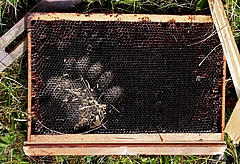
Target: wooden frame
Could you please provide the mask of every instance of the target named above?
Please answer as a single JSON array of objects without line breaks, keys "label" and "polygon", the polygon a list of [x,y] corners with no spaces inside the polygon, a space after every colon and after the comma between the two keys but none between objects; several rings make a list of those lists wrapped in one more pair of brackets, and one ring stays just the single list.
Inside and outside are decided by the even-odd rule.
[{"label": "wooden frame", "polygon": [[[28,124],[28,140],[24,144],[24,150],[27,155],[103,155],[135,155],[139,154],[158,155],[160,154],[165,155],[173,154],[171,155],[207,155],[222,154],[226,147],[223,130],[224,126],[225,114],[224,103],[222,108],[221,125],[222,129],[221,133],[165,133],[143,134],[75,134],[53,135],[31,135],[31,119],[32,115],[31,110],[31,53],[31,39],[29,34],[28,36],[28,65],[29,63],[28,72],[28,117],[29,115]],[[44,20],[82,20],[121,21],[135,21],[178,22],[212,22],[212,18],[210,16],[196,15],[183,16],[169,15],[155,15],[137,14],[133,15],[129,14],[92,14],[62,13],[30,13],[28,21],[41,19]],[[225,93],[223,92],[223,103],[225,99]],[[224,91],[226,85],[222,85]],[[225,63],[224,65],[223,72],[225,72]]]},{"label": "wooden frame", "polygon": [[201,22],[203,23],[208,22],[212,22],[212,20],[211,16],[203,15],[183,15],[185,16],[177,15],[161,15],[161,16],[153,14],[90,14],[70,13],[32,13],[28,15],[28,19],[33,20],[44,20],[48,21],[55,20],[70,20],[74,21],[78,20],[87,21],[95,21],[93,20],[102,21],[121,21],[140,22],[144,21],[159,22],[169,22],[173,21],[180,22],[195,22],[193,23]]},{"label": "wooden frame", "polygon": [[29,141],[25,143],[24,150],[27,155],[95,155],[137,155],[141,154],[158,155],[170,155],[168,154],[177,155],[196,155],[200,154],[207,155],[222,154],[226,147],[225,143],[222,139],[222,134],[220,133],[197,134],[181,133],[175,133],[169,134],[160,133],[156,134],[78,134],[70,135],[72,134],[58,135],[31,135]]},{"label": "wooden frame", "polygon": [[240,67],[240,55],[232,32],[221,1],[219,0],[208,0],[210,7],[214,23],[218,32],[219,37],[222,44],[223,50],[227,60],[228,65],[233,81],[233,82],[238,98],[239,99],[226,127],[225,132],[229,134],[234,143],[239,143],[240,141],[240,128],[239,124],[240,116]]}]

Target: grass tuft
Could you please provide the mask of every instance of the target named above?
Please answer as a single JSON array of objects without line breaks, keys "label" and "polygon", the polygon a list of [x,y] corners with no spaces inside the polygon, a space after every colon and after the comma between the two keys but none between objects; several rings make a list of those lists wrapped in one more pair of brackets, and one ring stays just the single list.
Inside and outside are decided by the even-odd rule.
[{"label": "grass tuft", "polygon": [[26,113],[27,105],[27,74],[26,55],[24,55],[13,63],[12,66],[0,74],[0,131],[0,161],[4,162],[15,161],[21,161],[21,157],[23,154],[22,145],[23,147],[23,142],[26,138],[26,131],[27,111]]}]

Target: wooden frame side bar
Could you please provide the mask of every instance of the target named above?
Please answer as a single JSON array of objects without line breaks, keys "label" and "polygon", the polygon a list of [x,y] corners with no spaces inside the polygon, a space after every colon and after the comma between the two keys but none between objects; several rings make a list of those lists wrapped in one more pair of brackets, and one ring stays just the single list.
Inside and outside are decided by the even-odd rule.
[{"label": "wooden frame side bar", "polygon": [[90,14],[70,13],[29,13],[28,15],[29,20],[44,20],[49,21],[56,20],[60,20],[81,21],[121,21],[142,22],[197,22],[195,23],[202,22],[200,23],[207,22],[212,22],[212,20],[211,16],[199,15],[165,15],[145,14],[96,14],[94,13]]},{"label": "wooden frame side bar", "polygon": [[226,68],[227,70],[226,65],[226,58],[224,54],[223,55],[223,75],[222,90],[222,106],[221,110],[222,110],[220,113],[220,120],[221,118],[220,122],[221,120],[220,124],[221,126],[222,140],[224,140],[224,135],[225,135],[224,131],[225,127],[225,110],[226,98],[225,100],[226,92]]},{"label": "wooden frame side bar", "polygon": [[[27,35],[28,49],[28,121],[27,126],[28,124],[27,135],[27,141],[30,141],[31,135],[31,120],[32,114],[31,110],[32,106],[31,104],[32,98],[31,94],[32,90],[31,86],[32,84],[32,79],[31,62],[31,31],[27,31]],[[30,30],[29,26],[30,26],[29,22],[28,22],[27,26]]]}]

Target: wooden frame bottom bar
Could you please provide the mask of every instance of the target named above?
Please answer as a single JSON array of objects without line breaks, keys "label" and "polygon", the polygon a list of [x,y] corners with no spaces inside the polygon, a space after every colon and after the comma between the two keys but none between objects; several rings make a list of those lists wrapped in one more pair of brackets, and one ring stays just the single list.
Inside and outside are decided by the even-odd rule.
[{"label": "wooden frame bottom bar", "polygon": [[42,144],[36,143],[32,143],[26,142],[24,148],[25,153],[30,156],[63,155],[211,155],[222,154],[226,148],[226,145],[224,141],[214,142],[215,143],[207,142],[208,143],[202,142],[188,142],[176,143],[172,142],[155,144],[140,144],[142,143],[134,144],[114,144],[108,143],[104,145],[102,144],[96,144],[66,143],[49,144],[43,143]]},{"label": "wooden frame bottom bar", "polygon": [[59,155],[212,155],[221,154],[226,150],[226,145],[222,137],[222,133],[157,133],[153,134],[75,134],[53,135],[31,135],[27,142],[24,143],[24,150],[27,155],[34,156]]}]

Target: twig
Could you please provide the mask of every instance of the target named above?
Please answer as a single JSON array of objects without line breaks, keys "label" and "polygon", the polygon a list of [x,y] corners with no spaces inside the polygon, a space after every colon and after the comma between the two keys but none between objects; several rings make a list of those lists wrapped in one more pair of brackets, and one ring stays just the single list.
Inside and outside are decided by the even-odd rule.
[{"label": "twig", "polygon": [[85,106],[79,109],[79,110],[83,110],[87,108],[94,107],[96,105],[93,105],[89,106]]},{"label": "twig", "polygon": [[18,119],[14,118],[15,121],[24,122],[28,121],[25,119]]},{"label": "twig", "polygon": [[22,88],[27,89],[26,87],[25,87],[20,83],[13,79],[8,77],[4,77],[4,78],[12,81],[16,83],[22,87]]},{"label": "twig", "polygon": [[224,88],[230,80],[231,81],[232,81],[232,77],[230,77],[230,78],[225,80]]},{"label": "twig", "polygon": [[209,52],[207,56],[199,63],[199,66],[203,65],[202,64],[208,57],[215,49],[221,45],[222,44],[220,44],[216,46],[210,51],[212,52]]},{"label": "twig", "polygon": [[49,131],[54,132],[60,134],[64,134],[66,133],[59,132],[51,129],[42,124],[41,121],[38,120],[38,123],[42,126],[48,130],[51,130]]},{"label": "twig", "polygon": [[116,109],[118,108],[114,107],[111,103],[110,106],[114,109],[119,113],[120,113],[120,111]]},{"label": "twig", "polygon": [[187,45],[185,46],[190,46],[202,43],[204,42],[213,36],[217,33],[217,30],[214,31],[208,36],[204,39],[200,41]]},{"label": "twig", "polygon": [[102,92],[98,99],[98,102],[100,102],[100,100],[103,95],[103,94]]},{"label": "twig", "polygon": [[97,127],[88,131],[82,133],[85,134],[86,134],[93,131],[98,129],[102,127],[105,127],[106,129],[105,125],[108,121],[105,122],[105,123],[100,126]]},{"label": "twig", "polygon": [[[85,86],[84,86],[87,90],[89,95],[90,94],[91,94],[90,88],[91,89],[90,87],[89,89],[90,85],[89,82],[86,80],[81,76],[81,80]],[[86,84],[87,81],[88,84]]]}]

